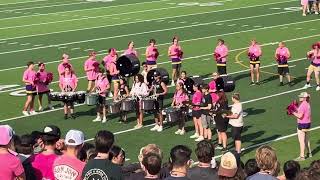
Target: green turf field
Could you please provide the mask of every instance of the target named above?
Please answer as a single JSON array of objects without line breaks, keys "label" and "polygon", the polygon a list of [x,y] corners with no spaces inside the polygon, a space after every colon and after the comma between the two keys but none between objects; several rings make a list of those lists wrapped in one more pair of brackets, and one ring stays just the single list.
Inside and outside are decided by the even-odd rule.
[{"label": "green turf field", "polygon": [[[171,65],[166,55],[172,36],[178,35],[185,54],[182,68],[192,75],[199,75],[209,81],[210,75],[216,68],[211,55],[218,38],[223,38],[230,49],[228,71],[236,80],[236,91],[240,92],[244,109],[249,115],[245,118],[245,129],[243,133],[244,160],[253,157],[255,148],[260,144],[270,143],[277,149],[281,162],[298,157],[299,150],[295,133],[296,120],[286,115],[285,108],[303,89],[308,62],[305,57],[306,52],[310,49],[311,44],[319,40],[319,33],[320,21],[319,16],[313,15],[302,17],[298,8],[300,4],[297,0],[200,0],[192,2],[188,0],[118,0],[98,2],[79,0],[2,0],[0,4],[0,86],[9,85],[17,85],[12,87],[0,90],[0,123],[12,125],[18,134],[28,133],[34,130],[39,130],[47,124],[54,124],[60,127],[64,133],[70,129],[79,129],[85,132],[87,138],[90,142],[98,130],[107,129],[117,134],[116,139],[118,144],[126,149],[130,161],[136,161],[140,147],[150,143],[157,143],[166,153],[176,144],[185,144],[194,149],[195,144],[189,137],[193,132],[193,127],[190,120],[187,127],[188,133],[184,136],[173,135],[176,127],[167,126],[163,133],[153,133],[148,130],[153,122],[151,115],[146,115],[145,121],[146,127],[138,130],[133,129],[135,118],[133,112],[130,116],[128,124],[118,124],[118,116],[110,116],[108,122],[103,125],[91,122],[95,117],[95,110],[93,106],[81,105],[76,107],[77,120],[64,120],[62,111],[58,103],[54,111],[45,111],[35,116],[23,117],[21,113],[25,97],[10,96],[10,93],[23,90],[22,75],[27,61],[42,61],[47,62],[47,69],[55,73],[62,53],[67,53],[71,56],[73,65],[79,78],[79,89],[84,90],[86,86],[86,82],[82,68],[89,51],[94,50],[99,53],[99,61],[106,54],[108,48],[113,47],[119,50],[125,50],[128,41],[133,40],[140,55],[140,60],[144,60],[144,52],[149,38],[156,38],[160,51],[159,66],[166,68],[171,72]],[[291,87],[287,86],[279,87],[277,72],[273,55],[279,41],[285,41],[291,52],[290,72],[294,77],[295,86]],[[249,87],[250,79],[247,66],[248,62],[245,51],[253,37],[263,46],[262,69],[262,85]],[[304,164],[320,157],[319,124],[319,111],[315,108],[320,106],[319,93],[314,88],[306,90],[312,95],[313,118],[312,145],[315,154],[313,158],[307,160]],[[165,102],[168,106],[174,93],[172,86]],[[51,88],[57,90],[57,77]],[[233,146],[230,138],[229,148]],[[215,155],[219,155],[221,151],[217,151]]]}]

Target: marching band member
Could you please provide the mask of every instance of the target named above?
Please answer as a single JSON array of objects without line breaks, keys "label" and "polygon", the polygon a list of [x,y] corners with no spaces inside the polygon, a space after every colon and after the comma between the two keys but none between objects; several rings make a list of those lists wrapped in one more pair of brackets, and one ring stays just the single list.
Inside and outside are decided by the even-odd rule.
[{"label": "marching band member", "polygon": [[[119,95],[121,99],[123,99],[127,97],[130,97],[128,96],[130,95],[129,88],[125,79],[124,78],[120,78],[119,85]],[[120,118],[119,122],[127,122],[127,113],[123,111],[121,111],[120,114]]]},{"label": "marching band member", "polygon": [[[260,75],[260,58],[262,54],[262,51],[260,46],[257,42],[256,40],[251,40],[251,44],[248,49],[248,55],[250,62],[250,69],[251,81],[250,85],[254,85],[256,84],[259,85]],[[255,72],[256,74],[256,83],[255,83],[254,78]]]},{"label": "marching band member", "polygon": [[[205,84],[201,88],[203,95],[201,106],[200,108],[202,111],[201,117],[201,121],[203,129],[204,138],[209,140],[210,142],[212,138],[211,126],[212,122],[212,117],[209,113],[213,106],[212,98],[210,93],[209,90],[209,85]],[[196,141],[201,141],[201,139],[196,139]]]},{"label": "marching band member", "polygon": [[143,111],[141,108],[141,98],[148,96],[149,92],[147,84],[144,81],[144,79],[142,75],[141,74],[137,74],[134,78],[134,82],[130,93],[131,96],[137,97],[137,106],[136,110],[137,118],[137,125],[133,128],[137,128],[138,129],[143,127]]},{"label": "marching band member", "polygon": [[280,82],[280,86],[283,86],[283,76],[285,75],[287,78],[289,84],[291,87],[291,79],[289,73],[288,59],[291,57],[289,49],[286,47],[284,42],[280,42],[279,45],[279,46],[276,50],[275,54],[275,58],[278,64],[278,70]]},{"label": "marching band member", "polygon": [[135,56],[138,57],[138,53],[137,52],[134,48],[134,42],[133,41],[129,41],[128,46],[128,48],[129,49],[125,50],[123,54],[126,55],[130,54]]},{"label": "marching band member", "polygon": [[310,88],[311,87],[310,83],[311,75],[314,71],[314,74],[316,81],[317,86],[316,89],[318,92],[320,89],[319,73],[320,69],[320,44],[316,44],[318,43],[312,45],[312,47],[313,49],[307,53],[308,58],[311,60],[311,63],[309,67],[308,66],[307,77],[306,81],[308,81],[304,87],[306,88]]},{"label": "marching band member", "polygon": [[[111,78],[110,72],[108,68],[109,68],[109,64],[118,57],[117,52],[115,48],[110,48],[108,51],[108,55],[103,58],[102,64],[105,68],[108,80],[110,83],[112,80],[112,76]],[[108,95],[109,97],[113,97],[113,95],[111,91],[109,91],[109,95]]]},{"label": "marching band member", "polygon": [[185,133],[185,123],[187,116],[186,117],[187,109],[183,103],[189,101],[189,98],[187,93],[183,86],[185,85],[181,82],[177,82],[176,86],[176,90],[174,94],[173,100],[171,104],[172,107],[176,108],[180,108],[182,111],[182,115],[179,120],[178,125],[178,129],[175,133],[175,134],[184,135]]},{"label": "marching band member", "polygon": [[212,73],[213,80],[209,82],[208,87],[209,85],[209,92],[211,93],[215,93],[217,90],[216,80],[219,76],[220,75],[216,72]]},{"label": "marching band member", "polygon": [[96,80],[99,69],[99,63],[96,59],[96,52],[92,51],[91,53],[90,51],[89,58],[85,61],[84,66],[84,70],[86,73],[87,78],[88,82],[87,93],[91,93],[93,90],[95,86],[95,80]]},{"label": "marching band member", "polygon": [[192,101],[192,107],[193,105],[192,111],[192,115],[195,128],[195,134],[189,137],[192,138],[196,138],[196,141],[199,141],[204,140],[203,133],[203,129],[201,121],[201,117],[202,111],[200,108],[200,107],[202,100],[203,96],[200,89],[200,84],[196,84],[196,82],[193,86],[193,90],[196,92],[193,94]]},{"label": "marching band member", "polygon": [[48,87],[49,83],[51,83],[53,77],[52,73],[48,73],[45,68],[45,64],[41,62],[38,65],[39,69],[36,75],[38,79],[38,80],[35,85],[36,85],[37,94],[39,95],[38,99],[39,107],[39,111],[43,111],[42,98],[45,93],[47,95],[48,103],[48,108],[50,109],[54,109],[52,105],[51,104],[51,100],[49,99],[49,95],[50,91]]},{"label": "marching band member", "polygon": [[[60,76],[59,82],[59,86],[62,92],[75,92],[75,89],[76,91],[78,81],[77,77],[74,73],[70,68],[71,68],[70,66],[66,66],[65,68],[65,72]],[[68,119],[68,114],[70,111],[71,118],[74,119],[76,118],[74,114],[74,102],[66,100],[64,102],[64,118],[67,119]]]},{"label": "marching band member", "polygon": [[187,72],[185,71],[181,71],[180,76],[177,80],[177,83],[182,83],[185,89],[185,82],[187,79]]},{"label": "marching band member", "polygon": [[142,62],[142,65],[143,69],[141,73],[141,76],[142,74],[144,78],[144,82],[148,85],[147,76],[148,72],[148,68],[146,62]]},{"label": "marching band member", "polygon": [[306,16],[307,11],[308,7],[308,0],[301,0],[302,12],[302,16]]},{"label": "marching band member", "polygon": [[168,51],[168,55],[170,58],[172,62],[172,81],[171,85],[174,86],[179,76],[181,67],[181,61],[183,54],[182,48],[181,47],[179,43],[179,40],[177,36],[174,36],[172,40],[172,44],[169,48]]},{"label": "marching band member", "polygon": [[59,77],[64,73],[64,70],[66,66],[69,66],[71,69],[72,71],[73,68],[70,62],[69,61],[69,55],[65,54],[63,54],[62,57],[62,62],[58,65],[58,69]]},{"label": "marching band member", "polygon": [[150,39],[149,41],[149,45],[146,49],[145,56],[146,54],[146,62],[148,67],[148,71],[149,71],[153,68],[156,68],[157,66],[157,59],[159,55],[158,48],[157,50],[156,44],[156,40],[154,39]]},{"label": "marching band member", "polygon": [[214,59],[216,60],[217,64],[217,71],[220,75],[227,74],[226,66],[227,62],[228,50],[227,46],[225,44],[224,40],[220,39],[218,39],[218,43],[214,51]]},{"label": "marching band member", "polygon": [[300,156],[294,160],[301,161],[305,160],[305,150],[307,147],[307,152],[308,157],[312,157],[309,137],[309,133],[308,132],[311,127],[311,107],[309,102],[310,100],[310,95],[306,92],[302,92],[299,96],[300,105],[298,107],[295,113],[294,111],[293,114],[297,119],[297,133],[300,146]]},{"label": "marching band member", "polygon": [[155,71],[154,74],[154,81],[150,90],[150,91],[154,91],[155,94],[154,94],[157,98],[157,100],[155,102],[155,115],[154,113],[155,119],[155,123],[156,125],[152,128],[149,130],[154,131],[161,132],[163,129],[163,113],[162,115],[164,96],[167,94],[168,90],[166,85],[162,80],[162,78],[159,72]]},{"label": "marching band member", "polygon": [[118,99],[119,91],[119,79],[120,81],[119,75],[120,71],[117,68],[116,64],[117,58],[113,58],[111,62],[109,64],[108,69],[111,77],[111,81],[113,84],[113,89],[114,93],[113,95],[113,99],[116,100]]},{"label": "marching band member", "polygon": [[[22,80],[25,85],[27,97],[27,99],[23,108],[23,112],[22,110],[23,115],[27,116],[37,114],[34,110],[34,100],[36,93],[35,83],[34,82],[36,77],[36,73],[34,70],[34,63],[31,61],[27,63],[27,68],[24,72]],[[28,111],[29,109],[29,113]]]},{"label": "marching band member", "polygon": [[107,120],[106,115],[107,115],[106,108],[106,96],[108,92],[110,89],[110,84],[108,80],[108,79],[104,73],[105,71],[104,69],[100,68],[98,73],[97,78],[95,82],[95,88],[99,95],[98,97],[97,112],[97,118],[92,121],[95,122],[99,122],[106,123]]}]

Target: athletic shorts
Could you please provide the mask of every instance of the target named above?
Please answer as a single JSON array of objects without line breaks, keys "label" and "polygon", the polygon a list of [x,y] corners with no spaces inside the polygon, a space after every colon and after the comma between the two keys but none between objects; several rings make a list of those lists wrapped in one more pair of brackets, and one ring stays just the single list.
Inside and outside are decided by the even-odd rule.
[{"label": "athletic shorts", "polygon": [[319,72],[320,71],[320,67],[318,66],[312,65],[312,64],[308,67],[308,71],[317,72]]},{"label": "athletic shorts", "polygon": [[212,116],[203,114],[201,116],[201,121],[203,128],[208,129],[212,128],[211,127],[212,121]]},{"label": "athletic shorts", "polygon": [[157,62],[156,61],[152,61],[146,60],[146,64],[149,65],[157,65]]},{"label": "athletic shorts", "polygon": [[260,68],[260,62],[254,62],[250,61],[250,65],[253,65],[254,68],[258,67],[257,66],[258,64]]},{"label": "athletic shorts", "polygon": [[201,117],[202,113],[202,111],[200,110],[192,110],[192,117],[198,118],[197,119]]},{"label": "athletic shorts", "polygon": [[298,130],[307,131],[310,129],[311,125],[311,123],[298,123],[297,128]]},{"label": "athletic shorts", "polygon": [[72,110],[74,107],[74,102],[72,101],[66,101],[68,100],[62,102],[67,105],[69,108],[70,106]]},{"label": "athletic shorts", "polygon": [[177,64],[172,64],[172,69],[180,70],[182,65],[181,63]]},{"label": "athletic shorts", "polygon": [[230,126],[232,127],[231,131],[232,137],[234,141],[239,140],[241,140],[241,135],[243,128],[244,127],[238,127]]},{"label": "athletic shorts", "polygon": [[118,75],[114,75],[116,76],[111,76],[111,81],[114,83],[118,83],[120,80]]},{"label": "athletic shorts", "polygon": [[286,67],[278,67],[278,74],[280,75],[284,75],[289,74],[289,67],[288,66]]},{"label": "athletic shorts", "polygon": [[26,85],[25,88],[27,96],[28,95],[36,95],[36,88],[34,86],[30,85]]},{"label": "athletic shorts", "polygon": [[157,113],[161,113],[161,112],[163,109],[163,99],[159,99],[155,101],[155,112]]},{"label": "athletic shorts", "polygon": [[217,71],[220,75],[227,74],[226,66],[217,66]]},{"label": "athletic shorts", "polygon": [[226,118],[218,117],[216,116],[214,120],[215,120],[216,125],[215,125],[217,130],[219,131],[217,132],[226,132],[228,127],[229,121],[230,120]]},{"label": "athletic shorts", "polygon": [[107,105],[106,104],[106,97],[99,95],[98,98],[98,105],[103,106]]}]

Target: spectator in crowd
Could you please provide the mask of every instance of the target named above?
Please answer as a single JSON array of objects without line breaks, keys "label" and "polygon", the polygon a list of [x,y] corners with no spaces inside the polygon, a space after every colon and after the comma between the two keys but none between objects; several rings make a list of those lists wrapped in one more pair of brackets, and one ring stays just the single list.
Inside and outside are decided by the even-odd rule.
[{"label": "spectator in crowd", "polygon": [[232,152],[228,152],[222,155],[220,165],[218,170],[219,180],[241,180],[245,179],[245,175],[241,165],[240,157],[238,153],[234,151],[230,151]]},{"label": "spectator in crowd", "polygon": [[82,177],[85,180],[109,179],[116,180],[122,180],[123,176],[121,172],[121,168],[118,166],[113,164],[109,159],[109,151],[113,145],[114,143],[114,135],[110,131],[102,130],[96,134],[96,135],[94,140],[97,153],[97,156],[93,159],[88,161],[83,170]]},{"label": "spectator in crowd", "polygon": [[192,163],[191,160],[191,156],[192,150],[186,146],[182,145],[177,145],[171,149],[170,156],[170,163],[172,167],[172,169],[169,177],[165,178],[165,180],[191,180],[187,177],[187,173],[188,169]]},{"label": "spectator in crowd", "polygon": [[314,161],[310,164],[310,168],[315,170],[316,172],[320,174],[320,160],[316,160]]},{"label": "spectator in crowd", "polygon": [[16,154],[9,149],[13,144],[13,139],[12,139],[14,134],[13,130],[10,126],[6,125],[0,125],[0,179],[7,180],[25,180],[25,175],[23,166]]},{"label": "spectator in crowd", "polygon": [[162,158],[157,154],[151,153],[149,153],[143,158],[142,163],[142,167],[145,173],[145,176],[141,179],[135,179],[138,180],[160,180],[160,173],[162,162]]},{"label": "spectator in crowd", "polygon": [[255,159],[250,159],[245,163],[244,170],[244,171],[247,177],[248,177],[255,174],[259,172],[260,170]]},{"label": "spectator in crowd", "polygon": [[87,143],[85,142],[82,147],[78,155],[78,159],[79,159],[84,162],[86,163],[92,155],[96,154],[95,152],[95,148],[93,144],[89,143]]},{"label": "spectator in crowd", "polygon": [[123,166],[125,162],[125,152],[121,147],[117,146],[113,146],[110,150],[109,155],[109,160],[112,161],[113,164],[117,164],[118,165]]},{"label": "spectator in crowd", "polygon": [[54,163],[53,168],[55,179],[56,180],[81,180],[81,177],[83,169],[85,165],[86,164],[77,158],[80,151],[83,145],[84,141],[84,136],[83,132],[76,130],[69,130],[65,138],[66,152],[61,156],[56,159]]},{"label": "spectator in crowd", "polygon": [[39,180],[44,180],[42,179],[51,180],[55,180],[54,175],[52,170],[53,168],[53,164],[55,160],[58,156],[56,153],[56,144],[57,142],[60,138],[61,134],[60,130],[57,126],[51,125],[49,125],[44,128],[42,132],[40,132],[41,137],[44,147],[43,151],[41,153],[31,156],[30,159],[32,166],[35,172],[36,179]]},{"label": "spectator in crowd", "polygon": [[320,174],[318,173],[317,172],[315,169],[311,168],[309,169],[305,169],[300,172],[297,176],[295,180],[319,180],[320,178]]},{"label": "spectator in crowd", "polygon": [[286,162],[285,163],[283,167],[283,169],[284,175],[278,177],[279,180],[295,180],[295,179],[297,175],[300,171],[300,164],[298,162],[291,160],[290,160]]},{"label": "spectator in crowd", "polygon": [[264,179],[273,180],[277,180],[277,178],[275,177],[277,173],[278,163],[276,152],[275,153],[274,149],[269,146],[265,145],[263,145],[256,150],[256,159],[258,166],[260,170],[259,172],[247,178],[249,180],[257,180]]},{"label": "spectator in crowd", "polygon": [[197,144],[197,146],[195,150],[196,155],[199,162],[197,166],[190,169],[189,168],[188,174],[188,178],[192,180],[213,180],[218,179],[217,171],[215,168],[211,168],[211,161],[214,156],[214,145],[209,141],[203,140]]}]

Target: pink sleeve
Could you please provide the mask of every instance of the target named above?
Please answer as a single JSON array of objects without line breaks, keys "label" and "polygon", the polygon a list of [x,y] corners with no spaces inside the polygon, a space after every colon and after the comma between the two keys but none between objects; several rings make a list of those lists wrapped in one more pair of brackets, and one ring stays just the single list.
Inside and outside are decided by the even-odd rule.
[{"label": "pink sleeve", "polygon": [[23,174],[24,173],[24,169],[20,161],[19,160],[18,158],[16,163],[14,164],[17,164],[13,167],[12,168],[14,171],[14,175],[17,177]]},{"label": "pink sleeve", "polygon": [[224,45],[223,51],[223,55],[221,56],[227,56],[228,54],[228,50],[227,46]]},{"label": "pink sleeve", "polygon": [[88,63],[89,63],[87,59],[84,64],[84,69],[86,70],[89,68],[88,65],[89,67]]},{"label": "pink sleeve", "polygon": [[216,85],[215,81],[211,81],[209,84],[209,89],[212,90],[216,90]]}]

